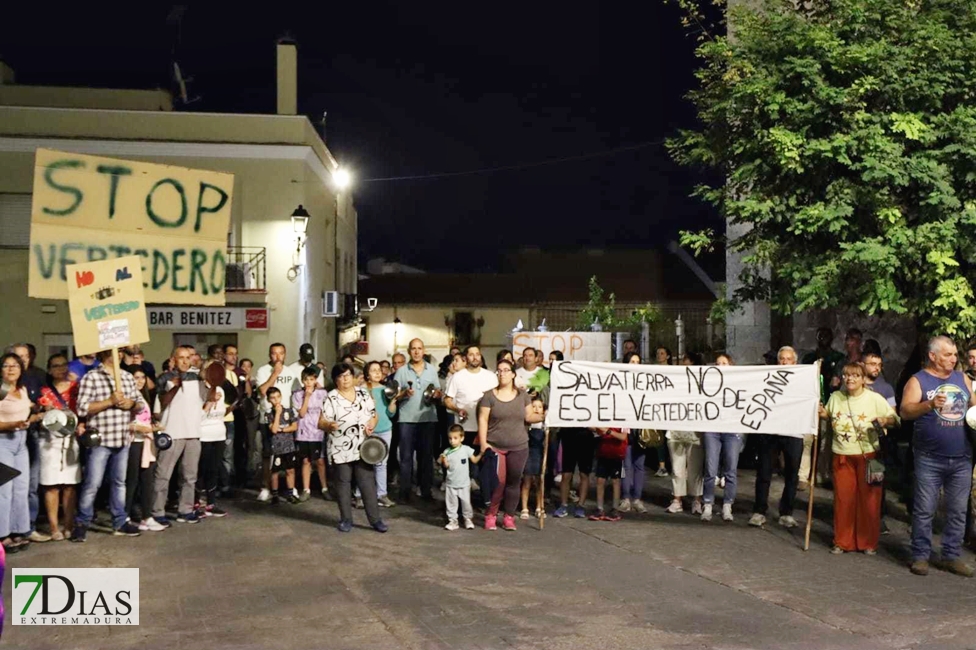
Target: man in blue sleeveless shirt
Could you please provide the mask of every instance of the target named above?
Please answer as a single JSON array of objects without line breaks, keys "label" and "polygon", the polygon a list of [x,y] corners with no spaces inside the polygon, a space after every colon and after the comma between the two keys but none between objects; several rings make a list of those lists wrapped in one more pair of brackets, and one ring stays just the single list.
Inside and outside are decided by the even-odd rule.
[{"label": "man in blue sleeveless shirt", "polygon": [[904,389],[900,413],[902,419],[915,421],[913,440],[915,455],[915,489],[911,547],[912,556],[911,573],[927,576],[931,551],[932,522],[938,505],[940,489],[944,490],[946,509],[946,522],[942,538],[942,559],[945,570],[967,577],[973,576],[974,569],[959,559],[966,526],[966,514],[972,479],[972,448],[966,434],[965,416],[968,407],[976,404],[970,379],[955,368],[957,363],[957,349],[952,340],[944,336],[936,336],[929,341],[927,366],[910,378]]}]

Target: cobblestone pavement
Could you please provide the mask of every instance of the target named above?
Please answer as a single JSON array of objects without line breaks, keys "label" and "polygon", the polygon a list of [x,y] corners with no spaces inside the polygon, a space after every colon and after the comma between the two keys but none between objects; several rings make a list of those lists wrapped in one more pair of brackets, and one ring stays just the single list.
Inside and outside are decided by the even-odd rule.
[{"label": "cobblestone pavement", "polygon": [[[10,625],[10,573],[4,583],[5,647],[44,648],[479,648],[614,649],[623,648],[976,648],[976,582],[935,570],[925,579],[907,572],[907,531],[903,511],[890,520],[894,533],[883,538],[879,556],[830,555],[830,492],[818,490],[811,550],[802,551],[802,528],[789,532],[773,524],[762,531],[746,526],[751,501],[736,503],[736,521],[703,523],[690,514],[666,514],[668,479],[650,479],[647,487],[654,503],[648,514],[613,523],[548,518],[543,532],[535,519],[520,523],[518,532],[443,531],[442,505],[399,506],[385,513],[392,530],[383,536],[367,528],[361,510],[350,535],[336,532],[337,506],[317,499],[301,505],[271,507],[248,498],[226,502],[230,517],[130,539],[92,533],[87,544],[47,543],[8,558],[8,567],[139,567],[141,571],[141,625],[137,627],[30,627]],[[741,495],[752,498],[751,475],[745,471]],[[796,515],[804,523],[806,493],[801,493]]]}]

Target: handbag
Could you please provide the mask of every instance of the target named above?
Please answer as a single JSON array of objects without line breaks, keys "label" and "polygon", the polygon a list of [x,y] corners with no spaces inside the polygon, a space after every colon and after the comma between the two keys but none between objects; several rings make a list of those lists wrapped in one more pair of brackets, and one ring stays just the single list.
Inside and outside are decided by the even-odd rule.
[{"label": "handbag", "polygon": [[[883,485],[885,476],[885,467],[884,463],[876,458],[868,459],[866,466],[866,483],[869,485]],[[852,426],[856,429],[855,420],[850,405],[849,398],[847,404]],[[858,438],[858,446],[861,446],[860,438]],[[878,436],[882,435],[881,431]]]},{"label": "handbag", "polygon": [[643,449],[650,449],[658,447],[664,443],[664,432],[659,430],[649,429],[642,429],[638,432],[637,439],[637,444]]}]

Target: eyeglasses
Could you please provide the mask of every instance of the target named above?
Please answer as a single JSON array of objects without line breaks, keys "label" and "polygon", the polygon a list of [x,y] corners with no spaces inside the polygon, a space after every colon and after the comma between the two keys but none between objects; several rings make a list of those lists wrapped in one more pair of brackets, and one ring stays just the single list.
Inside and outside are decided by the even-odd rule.
[{"label": "eyeglasses", "polygon": [[864,375],[860,374],[855,374],[851,375],[847,374],[843,374],[845,375],[842,375],[842,379],[847,380],[849,379],[864,378]]},{"label": "eyeglasses", "polygon": [[504,368],[496,370],[496,374],[508,373],[512,373],[513,372],[511,369],[507,368]]},{"label": "eyeglasses", "polygon": [[3,370],[22,369],[20,365],[18,364],[4,364],[2,367]]}]

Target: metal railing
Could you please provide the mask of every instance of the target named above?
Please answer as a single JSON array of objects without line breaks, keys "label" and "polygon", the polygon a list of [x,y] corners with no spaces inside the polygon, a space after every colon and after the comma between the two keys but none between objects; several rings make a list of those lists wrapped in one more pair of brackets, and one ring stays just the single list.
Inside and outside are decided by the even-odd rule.
[{"label": "metal railing", "polygon": [[227,261],[225,289],[230,292],[243,292],[266,293],[267,289],[266,265],[266,247],[228,247],[227,252]]},{"label": "metal railing", "polygon": [[[724,348],[724,329],[709,324],[710,306],[705,303],[665,303],[656,305],[661,311],[662,318],[650,327],[650,346],[663,345],[670,348],[673,352],[677,350],[677,339],[674,321],[680,316],[683,322],[685,349],[698,352],[712,351]],[[578,328],[577,320],[583,305],[571,304],[548,303],[534,305],[530,313],[530,323],[526,323],[526,329],[535,328],[544,318],[549,331],[566,331]],[[617,303],[615,313],[618,318],[625,319],[636,309],[643,307],[645,303]],[[640,332],[636,331],[632,333],[636,339]]]}]

